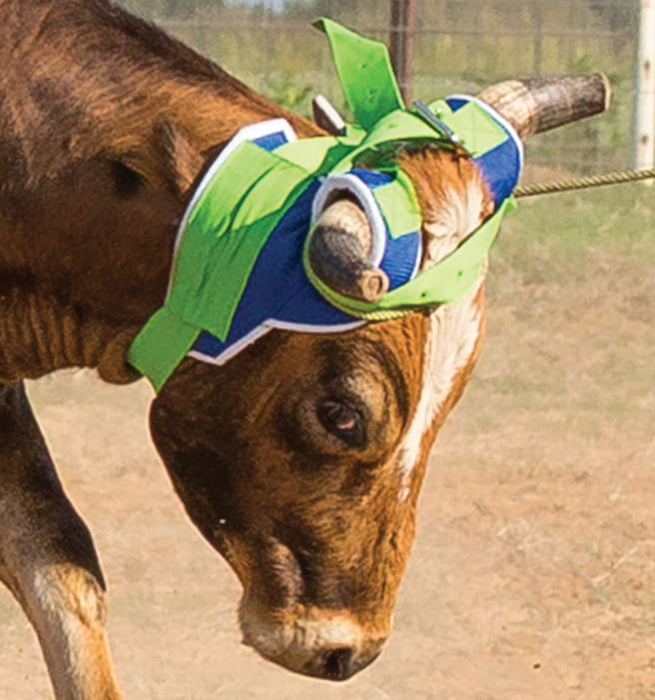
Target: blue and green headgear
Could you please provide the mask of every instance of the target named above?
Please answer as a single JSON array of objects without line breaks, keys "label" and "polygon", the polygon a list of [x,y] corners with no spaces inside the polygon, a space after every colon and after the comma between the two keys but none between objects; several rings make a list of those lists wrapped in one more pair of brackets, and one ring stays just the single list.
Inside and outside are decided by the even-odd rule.
[{"label": "blue and green headgear", "polygon": [[[405,108],[384,45],[359,36],[325,18],[315,24],[328,35],[340,81],[357,123],[348,125],[344,135],[297,140],[291,127],[283,118],[252,125],[239,131],[209,168],[190,201],[179,227],[167,299],[136,337],[128,353],[128,361],[150,379],[158,391],[186,354],[208,363],[223,364],[272,328],[317,333],[346,331],[370,320],[386,318],[418,308],[457,302],[477,286],[504,213],[514,205],[511,195],[520,175],[524,148],[514,129],[490,107],[472,97],[456,95],[410,111]],[[420,211],[411,181],[394,163],[393,154],[406,145],[426,143],[465,150],[477,165],[496,204],[495,213],[443,260],[419,272],[422,253]],[[385,271],[390,283],[388,291],[375,303],[348,299],[326,285],[310,269],[306,243],[312,227],[335,191],[347,191],[361,206],[374,233],[369,263]]]}]

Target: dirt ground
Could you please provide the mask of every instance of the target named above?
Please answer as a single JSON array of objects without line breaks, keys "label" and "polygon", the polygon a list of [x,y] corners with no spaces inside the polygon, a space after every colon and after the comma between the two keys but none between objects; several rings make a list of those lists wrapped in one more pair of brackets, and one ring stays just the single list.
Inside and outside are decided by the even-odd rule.
[{"label": "dirt ground", "polygon": [[[590,276],[564,287],[558,280],[526,281],[499,257],[493,265],[488,333],[482,359],[469,390],[439,438],[421,500],[419,529],[411,562],[397,606],[393,633],[380,660],[350,681],[337,685],[296,676],[263,660],[241,644],[235,614],[240,589],[233,575],[187,520],[150,445],[145,425],[150,391],[144,382],[125,388],[104,386],[87,372],[68,372],[30,384],[30,392],[68,492],[93,532],[110,588],[109,632],[119,678],[127,699],[284,698],[508,700],[639,700],[655,697],[655,510],[654,279],[652,270],[598,254],[593,258]],[[7,591],[0,591],[0,699],[29,700],[51,697],[48,680],[35,637]]]}]

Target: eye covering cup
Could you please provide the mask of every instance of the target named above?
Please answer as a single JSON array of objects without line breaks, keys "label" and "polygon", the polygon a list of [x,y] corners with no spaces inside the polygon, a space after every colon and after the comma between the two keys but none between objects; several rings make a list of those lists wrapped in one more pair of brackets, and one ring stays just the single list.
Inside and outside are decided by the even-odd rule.
[{"label": "eye covering cup", "polygon": [[[518,180],[523,158],[522,144],[512,127],[490,108],[470,96],[456,96],[428,104],[429,117],[404,109],[385,45],[359,36],[326,18],[315,24],[329,36],[339,79],[358,123],[348,125],[344,136],[297,139],[289,124],[281,119],[251,125],[239,131],[208,170],[190,201],[179,228],[166,302],[141,329],[128,353],[128,361],[148,377],[158,391],[186,354],[205,362],[222,365],[272,328],[319,333],[347,331],[365,322],[397,316],[417,308],[457,302],[478,285],[487,255],[505,212],[514,207],[511,193]],[[447,148],[464,147],[479,168],[495,202],[497,210],[450,255],[428,269],[418,271],[421,257],[420,212],[412,184],[389,156],[404,144],[428,142]],[[306,250],[309,231],[324,209],[332,192],[345,190],[359,203],[371,226],[373,242],[369,263],[384,270],[390,281],[390,289],[375,304],[346,298],[319,280],[310,267]]]}]

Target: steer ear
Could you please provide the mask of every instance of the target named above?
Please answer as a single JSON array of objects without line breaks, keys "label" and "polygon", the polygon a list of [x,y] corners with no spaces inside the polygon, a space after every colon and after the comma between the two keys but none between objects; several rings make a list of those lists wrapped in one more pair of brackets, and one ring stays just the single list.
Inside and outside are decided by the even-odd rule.
[{"label": "steer ear", "polygon": [[191,188],[197,175],[203,167],[203,159],[200,153],[175,125],[167,121],[160,121],[155,124],[150,135],[145,144],[128,147],[118,155],[112,155],[112,159],[120,165],[120,169],[114,168],[114,172],[120,172],[123,180],[129,173],[134,181],[141,181],[156,187],[164,186],[179,198],[183,200]]},{"label": "steer ear", "polygon": [[166,120],[155,125],[153,136],[153,140],[161,157],[160,165],[162,178],[178,196],[185,196],[191,188],[197,175],[203,167],[203,159],[200,153],[174,124]]}]

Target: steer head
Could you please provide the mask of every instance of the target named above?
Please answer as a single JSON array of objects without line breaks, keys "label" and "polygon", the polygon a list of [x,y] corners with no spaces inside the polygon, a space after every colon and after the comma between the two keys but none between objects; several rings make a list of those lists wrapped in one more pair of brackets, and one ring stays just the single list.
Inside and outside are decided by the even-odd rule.
[{"label": "steer head", "polygon": [[[376,658],[389,632],[393,606],[414,537],[416,507],[427,458],[437,430],[462,393],[478,355],[484,323],[483,281],[464,299],[455,304],[410,313],[396,319],[367,324],[347,333],[312,335],[275,330],[220,367],[185,358],[152,404],[151,433],[189,514],[209,542],[226,558],[244,587],[240,618],[245,642],[267,658],[304,674],[344,680]],[[425,146],[397,153],[398,163],[413,182],[422,211],[423,268],[437,263],[493,213],[494,202],[479,171],[464,151]],[[373,300],[385,290],[385,276],[366,261],[371,232],[357,202],[337,194],[312,232],[310,258],[317,275],[354,299]],[[602,76],[502,83],[478,96],[498,111],[523,138],[605,109],[609,90]]]}]

